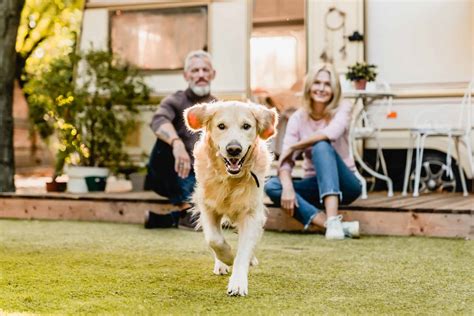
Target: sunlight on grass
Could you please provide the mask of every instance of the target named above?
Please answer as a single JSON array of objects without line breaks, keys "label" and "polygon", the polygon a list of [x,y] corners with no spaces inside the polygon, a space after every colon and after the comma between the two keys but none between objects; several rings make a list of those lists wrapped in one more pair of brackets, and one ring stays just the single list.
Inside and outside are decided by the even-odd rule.
[{"label": "sunlight on grass", "polygon": [[[0,220],[0,311],[45,314],[109,313],[132,314],[288,314],[407,314],[469,314],[474,308],[474,286],[473,277],[474,247],[471,241],[449,239],[406,237],[365,237],[358,240],[327,242],[321,235],[303,235],[266,232],[256,253],[261,265],[251,269],[249,281],[249,296],[244,298],[226,297],[227,276],[219,277],[212,274],[213,263],[201,233],[170,229],[148,231],[137,225],[96,223]],[[237,235],[230,231],[226,234],[232,245],[236,245]]]}]

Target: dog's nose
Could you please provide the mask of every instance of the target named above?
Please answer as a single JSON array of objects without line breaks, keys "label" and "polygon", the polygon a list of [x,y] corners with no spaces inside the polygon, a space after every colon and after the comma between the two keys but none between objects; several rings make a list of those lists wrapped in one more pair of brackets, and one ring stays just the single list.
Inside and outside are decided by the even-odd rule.
[{"label": "dog's nose", "polygon": [[242,149],[241,145],[236,142],[231,142],[226,146],[226,150],[229,155],[234,157],[239,155],[242,151]]}]

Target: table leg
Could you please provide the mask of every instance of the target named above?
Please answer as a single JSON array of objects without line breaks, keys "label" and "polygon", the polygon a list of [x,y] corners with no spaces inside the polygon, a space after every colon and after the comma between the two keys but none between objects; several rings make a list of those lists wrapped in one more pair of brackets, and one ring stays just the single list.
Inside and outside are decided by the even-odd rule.
[{"label": "table leg", "polygon": [[373,176],[377,178],[386,182],[387,182],[388,191],[388,195],[389,197],[393,196],[393,185],[392,181],[389,177],[376,172],[377,171],[372,170],[362,159],[356,150],[354,150],[354,157],[355,159],[364,170]]}]

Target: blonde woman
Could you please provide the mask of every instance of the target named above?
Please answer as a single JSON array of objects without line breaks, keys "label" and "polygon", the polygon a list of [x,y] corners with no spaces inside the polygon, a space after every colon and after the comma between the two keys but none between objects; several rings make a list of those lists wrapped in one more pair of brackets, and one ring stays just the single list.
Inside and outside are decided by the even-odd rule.
[{"label": "blonde woman", "polygon": [[[304,100],[303,107],[296,111],[289,119],[283,143],[282,154],[280,160],[278,177],[271,178],[265,186],[265,191],[272,201],[287,211],[304,225],[305,229],[312,225],[326,227],[326,239],[334,240],[358,236],[359,232],[358,222],[341,222],[342,217],[338,212],[339,204],[349,204],[359,197],[361,193],[361,185],[354,174],[355,164],[349,152],[349,142],[348,135],[352,109],[352,103],[341,99],[341,89],[339,79],[334,67],[330,64],[320,64],[307,74],[304,89]],[[305,175],[303,179],[293,181],[291,174],[295,159],[302,151],[304,157],[303,166]]]}]

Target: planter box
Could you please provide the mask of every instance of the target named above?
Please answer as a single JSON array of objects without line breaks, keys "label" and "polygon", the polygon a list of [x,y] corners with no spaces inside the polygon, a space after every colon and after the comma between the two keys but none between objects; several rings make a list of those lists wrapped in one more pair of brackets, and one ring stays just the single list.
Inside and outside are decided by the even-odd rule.
[{"label": "planter box", "polygon": [[105,168],[95,167],[70,166],[66,169],[66,173],[69,178],[67,186],[67,191],[71,193],[84,193],[88,192],[88,188],[85,179],[87,177],[107,177],[109,173],[109,169]]}]

